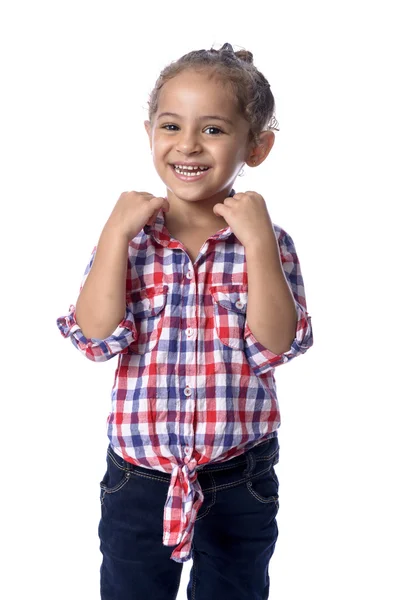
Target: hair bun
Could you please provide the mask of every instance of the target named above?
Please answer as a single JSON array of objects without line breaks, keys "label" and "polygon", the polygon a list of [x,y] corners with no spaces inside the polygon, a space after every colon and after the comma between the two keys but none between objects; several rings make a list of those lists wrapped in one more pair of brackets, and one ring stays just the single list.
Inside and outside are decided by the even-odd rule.
[{"label": "hair bun", "polygon": [[235,53],[235,54],[238,58],[248,63],[253,63],[253,55],[250,51],[246,50],[240,50]]}]

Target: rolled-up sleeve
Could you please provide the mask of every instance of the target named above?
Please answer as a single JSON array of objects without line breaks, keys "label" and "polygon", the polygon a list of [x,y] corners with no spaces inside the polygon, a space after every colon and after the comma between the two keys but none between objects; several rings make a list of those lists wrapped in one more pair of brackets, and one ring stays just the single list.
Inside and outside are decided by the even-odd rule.
[{"label": "rolled-up sleeve", "polygon": [[265,347],[257,340],[246,322],[244,331],[245,343],[245,354],[256,375],[261,375],[273,368],[285,363],[306,352],[313,344],[313,335],[311,317],[308,313],[303,279],[300,264],[292,237],[278,226],[274,225],[274,229],[277,235],[283,270],[294,298],[297,316],[296,333],[289,350],[281,354],[276,354]]},{"label": "rolled-up sleeve", "polygon": [[[127,301],[125,302],[125,312],[123,318],[112,333],[104,339],[85,337],[80,327],[76,321],[76,307],[71,303],[68,314],[57,318],[57,325],[60,332],[64,338],[69,338],[74,346],[88,359],[95,362],[104,362],[119,354],[128,352],[128,346],[138,338],[133,315]],[[84,285],[93,263],[96,251],[96,245],[92,252],[90,260],[85,270],[80,286],[80,293]]]}]

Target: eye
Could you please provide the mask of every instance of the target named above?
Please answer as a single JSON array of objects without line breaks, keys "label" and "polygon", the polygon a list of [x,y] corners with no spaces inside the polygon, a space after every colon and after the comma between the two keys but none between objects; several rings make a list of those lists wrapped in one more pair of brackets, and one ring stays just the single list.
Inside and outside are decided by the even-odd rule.
[{"label": "eye", "polygon": [[217,127],[213,126],[209,126],[205,129],[208,129],[215,130],[215,131],[214,135],[218,135],[224,132]]},{"label": "eye", "polygon": [[178,128],[179,127],[173,124],[166,124],[160,127],[163,128],[169,131],[176,131],[173,129],[167,129],[170,127],[174,127]]}]

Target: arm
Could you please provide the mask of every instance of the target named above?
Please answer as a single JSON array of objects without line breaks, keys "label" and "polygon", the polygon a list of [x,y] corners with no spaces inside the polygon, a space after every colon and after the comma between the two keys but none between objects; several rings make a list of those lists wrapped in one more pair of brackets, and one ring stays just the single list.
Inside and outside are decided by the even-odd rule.
[{"label": "arm", "polygon": [[246,257],[249,287],[249,300],[247,308],[247,320],[250,330],[261,344],[277,355],[287,351],[295,337],[297,321],[297,314],[294,299],[283,271],[277,244],[275,239],[273,252],[269,252],[265,245],[261,244],[246,248]]},{"label": "arm", "polygon": [[69,315],[57,318],[57,325],[65,339],[70,336],[73,345],[83,353],[89,359],[98,362],[108,360],[117,354],[125,351],[130,344],[137,336],[133,316],[126,301],[126,282],[128,259],[128,239],[120,233],[118,229],[106,224],[99,239],[98,246],[94,248],[90,261],[85,271],[80,288],[80,293],[75,308],[72,304],[69,309]]},{"label": "arm", "polygon": [[110,335],[122,318],[125,312],[125,295],[128,253],[128,239],[120,234],[118,230],[110,227],[106,223],[99,240],[93,264],[78,298],[76,306],[76,319],[86,337],[104,339]]},{"label": "arm", "polygon": [[[267,258],[260,257],[257,250],[251,248],[245,252],[248,270],[249,296],[245,329],[246,355],[255,372],[259,375],[304,353],[313,345],[313,335],[310,316],[307,311],[304,284],[299,261],[292,238],[282,229],[274,224],[277,244],[267,249]],[[280,263],[282,272],[278,271]]]}]

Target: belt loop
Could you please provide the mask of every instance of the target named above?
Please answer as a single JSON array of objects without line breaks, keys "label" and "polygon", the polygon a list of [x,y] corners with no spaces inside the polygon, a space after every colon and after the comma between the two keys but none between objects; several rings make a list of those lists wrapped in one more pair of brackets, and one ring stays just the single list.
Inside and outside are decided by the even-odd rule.
[{"label": "belt loop", "polygon": [[123,461],[123,467],[127,474],[128,472],[128,474],[132,471],[133,471],[134,466],[131,462],[126,460],[123,458],[120,459]]},{"label": "belt loop", "polygon": [[254,453],[250,450],[244,454],[247,462],[247,466],[243,473],[243,476],[248,476],[252,475],[256,464],[256,459]]}]

